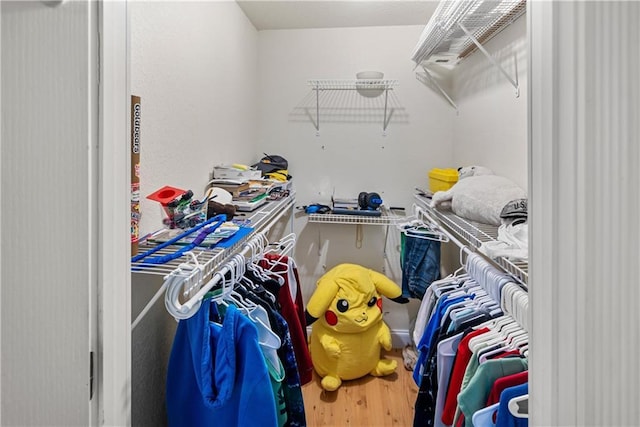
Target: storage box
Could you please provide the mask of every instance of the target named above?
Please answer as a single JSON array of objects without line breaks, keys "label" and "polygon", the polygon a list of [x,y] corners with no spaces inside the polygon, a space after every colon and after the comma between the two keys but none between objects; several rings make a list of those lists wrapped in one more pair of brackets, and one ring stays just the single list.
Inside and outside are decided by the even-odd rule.
[{"label": "storage box", "polygon": [[429,187],[430,191],[434,192],[439,191],[445,191],[451,188],[458,180],[458,173],[456,169],[445,169],[435,168],[428,172],[429,182]]},{"label": "storage box", "polygon": [[262,178],[262,173],[260,170],[248,169],[250,170],[245,170],[234,168],[230,166],[217,166],[213,168],[213,175],[215,179],[226,179],[239,180],[243,181]]}]

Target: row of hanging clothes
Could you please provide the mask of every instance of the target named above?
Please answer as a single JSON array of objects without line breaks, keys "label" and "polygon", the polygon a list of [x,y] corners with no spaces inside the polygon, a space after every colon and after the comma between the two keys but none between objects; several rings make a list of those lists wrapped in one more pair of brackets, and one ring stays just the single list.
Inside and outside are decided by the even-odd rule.
[{"label": "row of hanging clothes", "polygon": [[418,352],[418,359],[412,376],[419,387],[415,408],[414,426],[499,427],[529,425],[525,414],[519,413],[517,403],[528,394],[528,337],[527,326],[528,294],[509,276],[494,267],[479,254],[469,253],[464,267],[465,273],[461,270],[443,279],[435,281],[427,288],[419,310],[413,335]]},{"label": "row of hanging clothes", "polygon": [[167,278],[165,304],[168,310],[179,322],[170,355],[166,385],[166,400],[169,426],[194,426],[217,425],[240,426],[305,426],[306,422],[301,386],[312,379],[312,365],[307,343],[306,326],[300,281],[295,261],[291,255],[295,244],[295,235],[291,234],[274,243],[269,243],[264,233],[258,233],[245,243],[241,252],[219,267],[206,283],[193,279],[194,265],[183,265]]},{"label": "row of hanging clothes", "polygon": [[[414,426],[499,427],[522,427],[528,425],[527,413],[528,393],[528,334],[527,330],[528,294],[508,275],[496,268],[483,257],[473,252],[447,232],[423,209],[413,206],[413,214],[407,221],[397,224],[402,233],[403,251],[401,258],[404,295],[422,300],[411,335],[417,350],[417,359],[413,368],[413,378],[419,389],[415,405]],[[440,243],[453,240],[461,249],[461,263],[464,267],[444,279],[440,279]],[[466,262],[462,260],[463,254],[467,254]]]}]

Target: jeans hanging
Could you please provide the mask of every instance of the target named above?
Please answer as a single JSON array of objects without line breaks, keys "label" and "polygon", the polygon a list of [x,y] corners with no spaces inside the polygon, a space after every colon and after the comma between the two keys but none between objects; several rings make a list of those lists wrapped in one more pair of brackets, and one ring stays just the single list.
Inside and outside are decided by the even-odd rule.
[{"label": "jeans hanging", "polygon": [[406,235],[402,233],[402,247],[403,247],[401,259],[402,269],[402,296],[412,298],[422,299],[426,290],[432,282],[440,278],[440,259],[441,243],[440,241]]}]

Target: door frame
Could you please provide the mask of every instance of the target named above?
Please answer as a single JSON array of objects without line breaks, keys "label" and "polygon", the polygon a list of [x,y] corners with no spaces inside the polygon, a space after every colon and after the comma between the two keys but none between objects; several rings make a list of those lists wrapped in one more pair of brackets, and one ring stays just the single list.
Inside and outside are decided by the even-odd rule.
[{"label": "door frame", "polygon": [[100,83],[99,98],[99,133],[98,212],[99,234],[98,273],[98,375],[97,388],[99,419],[97,424],[109,426],[127,426],[131,424],[131,300],[130,243],[129,234],[125,232],[130,226],[130,109],[128,100],[130,91],[129,56],[129,30],[126,0],[109,1],[101,0],[99,4]]}]

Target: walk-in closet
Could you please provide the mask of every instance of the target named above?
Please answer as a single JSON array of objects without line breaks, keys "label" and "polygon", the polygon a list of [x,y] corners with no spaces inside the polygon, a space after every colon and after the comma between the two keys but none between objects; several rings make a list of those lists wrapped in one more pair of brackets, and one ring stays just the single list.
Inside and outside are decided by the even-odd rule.
[{"label": "walk-in closet", "polygon": [[[507,2],[491,13],[449,10],[434,3],[410,4],[421,16],[408,25],[391,21],[365,26],[356,17],[384,13],[383,3],[356,9],[336,27],[337,17],[304,21],[285,19],[298,12],[305,15],[328,14],[340,5],[320,2],[311,5],[265,2],[130,3],[129,7],[131,59],[131,93],[142,98],[141,172],[141,196],[167,184],[200,192],[213,166],[234,163],[253,164],[266,153],[286,157],[292,186],[291,203],[283,205],[281,220],[267,224],[269,243],[293,233],[296,245],[288,256],[295,259],[304,305],[310,300],[319,279],[336,265],[352,262],[384,274],[399,285],[404,281],[401,257],[402,224],[415,220],[432,227],[443,223],[428,212],[429,200],[417,195],[416,187],[428,189],[430,169],[477,165],[487,167],[527,188],[527,28],[524,2]],[[166,374],[177,325],[162,302],[152,298],[172,267],[143,265],[133,262],[132,291],[132,425],[160,425],[166,422]],[[413,424],[420,377],[403,389],[388,389],[391,395],[406,395],[406,408],[388,407],[365,387],[351,408],[340,401],[358,393],[346,380],[341,388],[329,393],[300,374],[304,399],[318,401],[312,406],[306,405],[308,423],[371,425]],[[330,205],[333,199],[354,197],[363,192],[375,192],[382,197],[384,212],[378,217],[307,213],[301,207],[315,204]],[[422,300],[414,296],[409,304],[383,303],[384,318],[399,356],[408,344],[416,345],[411,327]],[[461,232],[479,236],[475,241],[442,242],[442,278],[452,274],[468,256],[463,248],[473,251],[485,240],[497,237],[495,228],[484,238],[471,229]],[[471,42],[463,48],[445,46],[470,40],[454,21],[452,35],[439,35],[426,27],[435,12],[437,26],[449,19],[459,19],[484,42],[488,57]],[[153,232],[162,218],[157,203],[141,198],[140,235]],[[360,93],[356,76],[360,71],[379,71],[379,94]],[[393,378],[411,378],[415,365],[405,368],[401,356]],[[441,58],[468,49],[465,59],[445,64]],[[212,271],[226,265],[223,259],[210,261]],[[329,414],[347,411],[349,417],[342,419]],[[392,387],[393,381],[383,377],[375,380]],[[526,289],[526,267],[519,284]],[[160,294],[174,292],[172,282]]]},{"label": "walk-in closet", "polygon": [[[362,1],[66,1],[0,2],[1,154],[0,426],[352,425],[357,426],[438,425],[632,426],[640,419],[637,354],[640,350],[640,293],[632,266],[639,261],[638,191],[639,33],[640,4],[633,2],[553,2],[526,0]],[[439,193],[433,178],[440,169],[457,177],[445,190],[476,178],[502,178],[516,189],[497,220],[481,208],[462,206],[460,192]],[[345,320],[349,306],[362,305],[362,318],[383,318],[373,352],[325,331]],[[375,292],[353,285],[324,285],[340,272],[372,282]],[[262,186],[228,181],[257,173],[274,179]],[[483,208],[495,193],[471,190]],[[346,375],[325,367],[349,359]],[[345,296],[355,288],[367,297]]]}]

